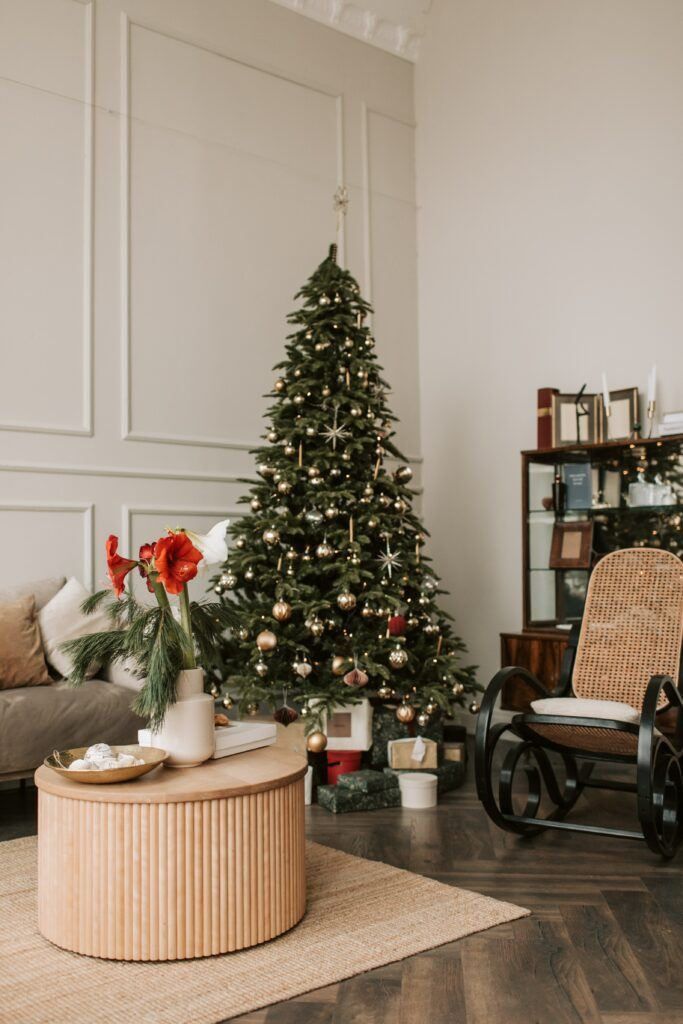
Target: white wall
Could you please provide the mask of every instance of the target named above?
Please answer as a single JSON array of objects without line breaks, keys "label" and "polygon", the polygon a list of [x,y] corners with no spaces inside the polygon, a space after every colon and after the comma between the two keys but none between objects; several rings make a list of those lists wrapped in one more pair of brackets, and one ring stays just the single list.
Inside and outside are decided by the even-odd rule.
[{"label": "white wall", "polygon": [[520,449],[536,447],[536,388],[543,386],[598,388],[603,367],[613,387],[645,386],[650,363],[657,362],[662,379],[659,397],[663,409],[683,408],[683,118],[683,4],[675,0],[434,0],[416,72],[421,393],[426,518],[433,535],[432,551],[452,596],[451,607],[486,681],[498,666],[498,632],[521,627]]},{"label": "white wall", "polygon": [[341,254],[379,308],[375,324],[380,355],[395,389],[393,404],[402,421],[400,441],[415,458],[420,452],[417,380],[413,93],[412,65],[261,0],[0,0],[0,530],[16,539],[4,543],[0,581],[11,583],[62,570],[95,584],[104,577],[103,540],[111,532],[120,534],[124,551],[177,522],[201,527],[232,510],[253,464],[248,452],[262,432],[263,393],[272,385],[271,365],[281,358],[293,294],[325,255],[334,235],[333,192],[342,181],[351,188],[351,205]]}]

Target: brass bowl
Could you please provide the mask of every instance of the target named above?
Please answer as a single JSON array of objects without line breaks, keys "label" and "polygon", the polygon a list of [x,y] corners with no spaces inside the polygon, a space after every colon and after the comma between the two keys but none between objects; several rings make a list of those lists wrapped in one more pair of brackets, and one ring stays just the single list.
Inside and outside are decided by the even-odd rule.
[{"label": "brass bowl", "polygon": [[144,764],[112,769],[97,770],[95,769],[70,771],[67,766],[73,761],[83,757],[88,747],[79,747],[61,751],[57,751],[45,758],[44,765],[75,782],[97,784],[104,784],[130,781],[150,772],[164,762],[168,755],[164,749],[135,745],[111,746],[112,753],[127,753],[144,760]]}]

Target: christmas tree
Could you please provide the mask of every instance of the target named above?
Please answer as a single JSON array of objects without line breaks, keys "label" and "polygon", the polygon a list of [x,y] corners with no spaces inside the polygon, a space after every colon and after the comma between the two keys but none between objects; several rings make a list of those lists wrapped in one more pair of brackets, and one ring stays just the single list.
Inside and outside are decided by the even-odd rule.
[{"label": "christmas tree", "polygon": [[368,695],[396,705],[398,720],[426,726],[430,720],[472,700],[474,668],[460,664],[465,645],[453,632],[450,617],[438,606],[439,582],[424,551],[426,532],[412,508],[411,469],[393,442],[393,421],[367,318],[371,310],[350,273],[337,264],[335,245],[296,297],[304,304],[287,318],[295,329],[287,338],[286,359],[277,365],[265,445],[255,450],[259,478],[242,499],[252,510],[232,527],[231,553],[214,587],[238,611],[239,625],[225,638],[222,680],[230,692],[239,694],[241,710],[252,714],[264,700],[276,709],[274,718],[286,724],[298,716],[287,700],[295,698],[312,731],[318,729],[321,712]]}]

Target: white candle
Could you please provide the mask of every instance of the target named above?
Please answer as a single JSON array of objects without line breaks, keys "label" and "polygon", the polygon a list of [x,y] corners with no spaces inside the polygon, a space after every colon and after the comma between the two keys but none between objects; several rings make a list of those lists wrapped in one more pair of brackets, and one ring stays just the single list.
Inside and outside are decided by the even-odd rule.
[{"label": "white candle", "polygon": [[602,381],[603,399],[606,412],[610,407],[610,396],[607,381],[606,374],[603,370],[602,377]]},{"label": "white candle", "polygon": [[656,402],[656,386],[657,368],[655,363],[652,368],[648,380],[648,393],[647,398],[648,404]]}]

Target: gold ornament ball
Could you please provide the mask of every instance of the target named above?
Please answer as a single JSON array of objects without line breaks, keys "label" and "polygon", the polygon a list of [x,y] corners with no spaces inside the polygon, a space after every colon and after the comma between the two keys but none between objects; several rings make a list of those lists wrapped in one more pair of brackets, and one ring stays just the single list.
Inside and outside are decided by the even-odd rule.
[{"label": "gold ornament ball", "polygon": [[278,438],[277,434],[274,430],[270,430],[267,434],[267,440],[271,443],[277,442]]},{"label": "gold ornament ball", "polygon": [[245,545],[245,538],[242,536],[240,536],[235,539],[234,544],[238,549],[243,549]]},{"label": "gold ornament ball", "polygon": [[286,386],[286,381],[282,378],[278,378],[274,384],[274,390],[280,393],[284,391]]},{"label": "gold ornament ball", "polygon": [[305,401],[305,396],[298,394],[294,396],[293,401],[294,404],[299,407],[303,405]]},{"label": "gold ornament ball", "polygon": [[480,706],[477,701],[472,701],[469,705],[469,710],[472,715],[476,714],[480,711]]},{"label": "gold ornament ball", "polygon": [[267,675],[268,671],[268,666],[263,660],[259,660],[255,665],[255,669],[258,675],[263,678]]},{"label": "gold ornament ball", "polygon": [[413,473],[412,469],[408,466],[402,466],[397,469],[395,473],[395,478],[399,481],[405,483],[409,482],[413,478]]},{"label": "gold ornament ball", "polygon": [[349,592],[341,592],[337,598],[337,604],[342,611],[350,611],[355,608],[357,601],[356,596]]},{"label": "gold ornament ball", "polygon": [[402,647],[397,646],[391,650],[389,654],[389,662],[392,668],[399,669],[403,668],[406,664],[408,660],[408,654]]},{"label": "gold ornament ball", "polygon": [[246,580],[250,582],[254,580],[255,576],[255,571],[251,568],[247,568],[244,575]]},{"label": "gold ornament ball", "polygon": [[257,497],[251,498],[250,505],[252,510],[257,511],[261,509],[261,501]]},{"label": "gold ornament ball", "polygon": [[329,519],[334,519],[339,513],[339,509],[334,506],[328,506],[325,510],[325,517]]},{"label": "gold ornament ball", "polygon": [[308,677],[312,671],[312,667],[310,663],[306,661],[296,662],[293,664],[293,668],[297,675],[304,679]]},{"label": "gold ornament ball", "polygon": [[361,610],[361,614],[363,618],[369,619],[373,617],[375,613],[372,607],[366,604]]},{"label": "gold ornament ball", "polygon": [[287,456],[294,456],[296,452],[296,448],[290,444],[284,445],[284,454]]},{"label": "gold ornament ball", "polygon": [[347,462],[351,461],[351,453],[344,451],[341,456],[343,461]]},{"label": "gold ornament ball", "polygon": [[280,494],[286,495],[290,493],[292,489],[292,486],[290,482],[285,480],[280,480],[277,485],[277,489]]},{"label": "gold ornament ball", "polygon": [[399,721],[405,724],[410,723],[415,717],[415,709],[409,704],[404,703],[399,706],[396,711],[396,716]]},{"label": "gold ornament ball", "polygon": [[458,681],[453,684],[452,688],[452,692],[454,696],[458,697],[462,695],[464,691],[464,685]]},{"label": "gold ornament ball", "polygon": [[311,634],[315,637],[320,637],[324,632],[324,624],[322,620],[317,618],[311,621],[310,628]]},{"label": "gold ornament ball", "polygon": [[425,712],[418,713],[416,720],[417,724],[421,727],[425,727],[430,722],[430,715]]},{"label": "gold ornament ball", "polygon": [[257,703],[249,703],[246,707],[246,711],[249,716],[255,716],[258,712],[259,708]]},{"label": "gold ornament ball", "polygon": [[435,713],[437,709],[437,705],[433,702],[429,702],[426,706],[425,711],[430,715]]},{"label": "gold ornament ball", "polygon": [[263,630],[256,636],[256,644],[260,651],[265,652],[274,650],[277,645],[277,636],[270,630]]},{"label": "gold ornament ball", "polygon": [[320,475],[320,471],[318,467],[314,466],[308,467],[308,478],[313,479]]},{"label": "gold ornament ball", "polygon": [[249,636],[248,630],[242,626],[237,628],[236,634],[238,639],[242,641],[246,641]]},{"label": "gold ornament ball", "polygon": [[335,551],[332,547],[327,541],[324,541],[316,547],[316,554],[318,558],[323,559],[331,557]]},{"label": "gold ornament ball", "polygon": [[374,517],[370,517],[367,522],[367,525],[369,529],[376,529],[378,525],[378,520]]},{"label": "gold ornament ball", "polygon": [[274,618],[280,622],[285,622],[289,620],[292,614],[292,606],[287,602],[283,600],[279,600],[273,605],[272,612]]},{"label": "gold ornament ball", "polygon": [[305,432],[307,437],[313,437],[316,435],[316,431],[315,427],[311,426],[307,426]]},{"label": "gold ornament ball", "polygon": [[347,657],[337,655],[333,657],[331,666],[333,675],[340,676],[346,671],[348,661]]},{"label": "gold ornament ball", "polygon": [[327,748],[327,738],[324,733],[317,731],[312,733],[307,737],[306,744],[309,751],[313,753],[321,753]]},{"label": "gold ornament ball", "polygon": [[379,698],[385,700],[389,699],[392,695],[392,691],[391,687],[382,685],[378,688],[377,694]]},{"label": "gold ornament ball", "polygon": [[321,391],[323,397],[329,397],[331,394],[331,389],[326,386],[322,388],[322,393]]},{"label": "gold ornament ball", "polygon": [[264,531],[262,536],[264,541],[267,545],[272,546],[278,543],[280,539],[279,531],[273,527],[269,527]]}]

